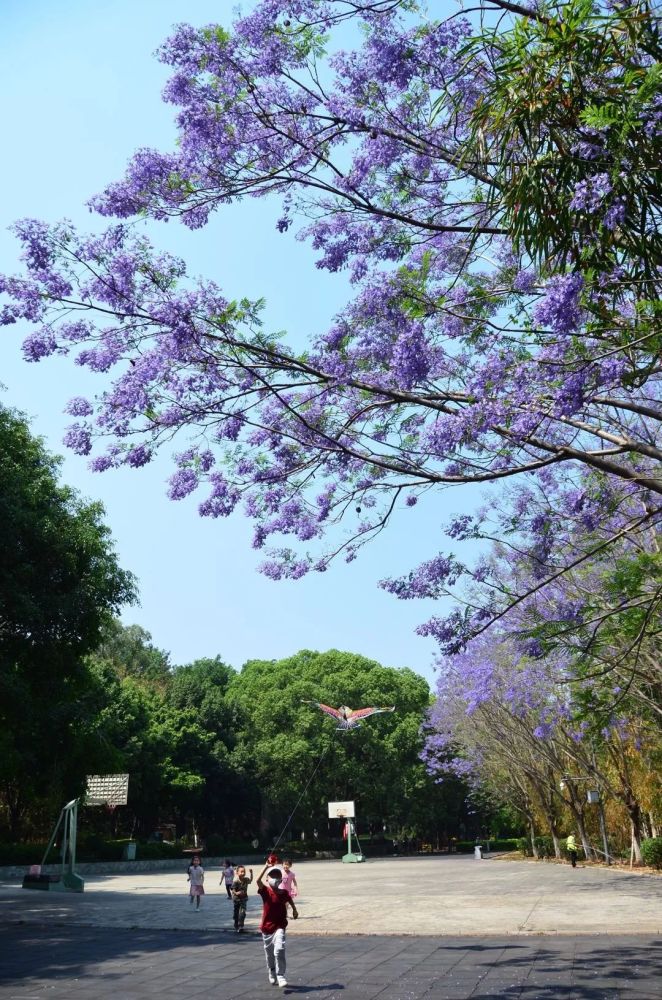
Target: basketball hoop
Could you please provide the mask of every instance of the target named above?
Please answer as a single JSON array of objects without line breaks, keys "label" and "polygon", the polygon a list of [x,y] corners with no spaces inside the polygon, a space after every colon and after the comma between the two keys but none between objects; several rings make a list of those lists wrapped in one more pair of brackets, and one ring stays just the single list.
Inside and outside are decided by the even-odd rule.
[{"label": "basketball hoop", "polygon": [[335,818],[346,819],[355,817],[355,809],[353,801],[347,801],[343,802],[328,802],[328,814],[329,818]]},{"label": "basketball hoop", "polygon": [[[328,815],[330,819],[340,819],[344,821],[342,838],[347,839],[347,852],[342,858],[342,862],[361,862],[366,861],[364,857],[353,820],[355,820],[355,805],[354,801],[347,801],[343,802],[328,802]],[[354,837],[358,848],[358,852],[352,851],[352,837]]]},{"label": "basketball hoop", "polygon": [[113,774],[109,775],[87,775],[87,786],[85,804],[89,806],[105,806],[111,815],[115,808],[119,805],[127,805],[129,774]]}]

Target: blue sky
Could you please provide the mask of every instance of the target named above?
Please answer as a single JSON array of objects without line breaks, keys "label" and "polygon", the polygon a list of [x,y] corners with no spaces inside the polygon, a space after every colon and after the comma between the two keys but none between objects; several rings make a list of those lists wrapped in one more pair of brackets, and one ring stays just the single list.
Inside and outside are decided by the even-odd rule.
[{"label": "blue sky", "polygon": [[[433,643],[414,634],[415,625],[440,609],[429,602],[401,602],[377,588],[378,579],[404,572],[445,546],[440,527],[452,511],[464,509],[474,496],[468,490],[431,494],[414,510],[401,511],[394,525],[357,561],[295,583],[267,581],[255,571],[260,558],[250,547],[251,526],[239,515],[220,522],[198,518],[195,498],[175,503],[165,498],[165,482],[170,470],[167,453],[146,469],[90,473],[83,458],[66,454],[62,478],[87,497],[102,500],[122,565],[138,576],[141,604],[125,611],[123,621],[142,624],[176,664],[216,653],[238,669],[248,658],[280,658],[301,649],[351,649],[391,666],[408,666],[432,680]],[[85,229],[105,224],[89,214],[84,201],[122,174],[125,162],[139,145],[170,148],[174,135],[173,110],[159,99],[168,72],[152,55],[175,22],[230,24],[234,4],[224,0],[19,0],[2,0],[0,7],[0,85],[5,96],[3,114],[5,152],[0,161],[0,271],[17,271],[17,246],[5,229],[14,219],[29,216],[52,221],[66,216]],[[229,296],[267,297],[266,324],[288,331],[298,342],[324,329],[348,293],[343,277],[317,271],[311,249],[274,229],[279,205],[249,200],[218,213],[205,230],[192,233],[175,222],[151,230],[159,246],[186,258],[190,271],[215,278]],[[60,441],[68,419],[62,412],[68,397],[101,391],[102,377],[82,373],[67,358],[26,365],[20,353],[21,330],[0,329],[0,402],[23,410],[52,451],[65,453]]]}]

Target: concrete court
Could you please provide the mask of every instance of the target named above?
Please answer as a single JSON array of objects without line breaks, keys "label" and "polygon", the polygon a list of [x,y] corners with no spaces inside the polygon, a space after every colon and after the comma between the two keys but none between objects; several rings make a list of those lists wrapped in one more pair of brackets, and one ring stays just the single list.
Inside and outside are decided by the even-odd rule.
[{"label": "concrete court", "polygon": [[190,911],[184,874],[132,874],[89,878],[84,895],[24,891],[15,883],[0,887],[0,1000],[207,1000],[254,1000],[307,994],[318,1000],[662,1000],[661,880],[599,869],[446,856],[385,859],[349,866],[334,861],[298,863],[301,918],[288,929],[288,986],[281,991],[267,984],[261,942],[257,933],[258,899],[252,897],[247,922],[248,934],[236,936],[231,930],[231,907],[213,871],[207,875],[208,893],[198,914]]},{"label": "concrete court", "polygon": [[[472,856],[449,855],[378,859],[348,866],[336,861],[308,861],[295,865],[300,888],[300,918],[292,927],[292,936],[332,934],[427,935],[615,934],[632,933],[659,934],[662,930],[662,878],[604,869],[493,859],[475,860]],[[22,890],[16,882],[0,885],[0,920],[123,928],[232,931],[232,906],[219,882],[219,873],[207,870],[205,896],[199,913],[189,906],[185,873],[140,873],[88,877],[83,895]],[[257,930],[261,902],[251,887],[246,928]]]}]

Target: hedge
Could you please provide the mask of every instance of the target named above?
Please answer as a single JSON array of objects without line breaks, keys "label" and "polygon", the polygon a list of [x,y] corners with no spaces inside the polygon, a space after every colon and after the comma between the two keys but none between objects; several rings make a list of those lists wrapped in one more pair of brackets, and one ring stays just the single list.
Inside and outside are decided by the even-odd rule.
[{"label": "hedge", "polygon": [[490,851],[513,851],[518,850],[519,841],[515,838],[496,839],[480,838],[482,839],[467,841],[456,841],[453,845],[457,853],[473,853],[476,845],[481,845],[485,850],[489,844]]},{"label": "hedge", "polygon": [[[94,835],[79,839],[76,854],[77,860],[81,862],[110,861],[122,861],[124,849],[129,840],[105,840]],[[0,865],[30,865],[40,863],[47,846],[47,842],[35,842],[31,843],[15,844],[0,843]],[[155,843],[137,843],[137,860],[157,860],[175,858],[184,858],[182,845]],[[60,860],[59,848],[52,848],[45,863],[58,864]]]},{"label": "hedge", "polygon": [[[537,851],[540,858],[550,858],[555,857],[554,843],[551,836],[536,836],[534,840]],[[516,840],[517,849],[526,856],[530,857],[534,856],[530,837],[523,837]]]},{"label": "hedge", "polygon": [[641,850],[644,863],[648,866],[658,869],[662,869],[662,837],[656,837],[643,840],[641,844]]}]

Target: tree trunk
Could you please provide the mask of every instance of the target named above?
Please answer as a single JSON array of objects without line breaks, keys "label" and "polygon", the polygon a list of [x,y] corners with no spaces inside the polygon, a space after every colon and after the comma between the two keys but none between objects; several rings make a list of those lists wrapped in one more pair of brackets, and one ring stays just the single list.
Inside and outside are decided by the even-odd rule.
[{"label": "tree trunk", "polygon": [[545,809],[546,817],[553,843],[555,859],[560,860],[562,856],[557,817],[554,811],[552,802],[545,802]]},{"label": "tree trunk", "polygon": [[5,788],[5,800],[7,811],[9,833],[12,842],[17,843],[22,839],[23,821],[25,810],[25,804],[19,788],[16,786],[7,785]]},{"label": "tree trunk", "polygon": [[626,807],[631,823],[632,852],[638,864],[642,862],[641,850],[642,830],[642,812],[641,807],[633,791],[630,776],[627,756],[620,740],[618,745],[609,745],[610,756],[615,763],[619,777],[621,788],[616,794]]},{"label": "tree trunk", "polygon": [[586,859],[591,860],[594,856],[593,850],[590,844],[584,822],[583,810],[573,803],[571,807],[584,852]]},{"label": "tree trunk", "polygon": [[529,820],[529,827],[530,839],[532,850],[533,855],[536,859],[540,858],[535,840],[536,838],[534,822],[532,817],[530,815]]},{"label": "tree trunk", "polygon": [[272,815],[270,803],[264,794],[260,793],[260,821],[259,826],[261,839],[267,842],[269,838],[272,820]]},{"label": "tree trunk", "polygon": [[606,827],[606,823],[603,803],[601,798],[599,805],[599,818],[600,828],[603,844],[603,849],[607,865],[611,865],[612,861],[609,846]]},{"label": "tree trunk", "polygon": [[584,852],[586,859],[591,860],[594,858],[594,853],[589,840],[584,824],[583,815],[577,814],[575,817]]},{"label": "tree trunk", "polygon": [[584,822],[584,812],[582,803],[577,793],[576,787],[567,782],[569,796],[565,801],[573,815],[579,836],[581,840],[586,859],[591,860],[594,858],[594,853],[587,835]]},{"label": "tree trunk", "polygon": [[560,860],[562,856],[557,818],[551,806],[547,802],[543,802],[545,815],[553,844],[555,858]]},{"label": "tree trunk", "polygon": [[632,846],[635,860],[638,864],[642,864],[641,841],[641,829],[639,808],[637,804],[637,809],[630,814],[631,822],[631,828]]},{"label": "tree trunk", "polygon": [[560,840],[555,828],[550,825],[550,829],[551,835],[553,842],[555,858],[560,860],[562,855],[561,850]]},{"label": "tree trunk", "polygon": [[550,780],[553,786],[551,787],[540,781],[533,781],[550,833],[553,842],[555,858],[561,859],[561,849],[559,835],[557,814],[554,808],[554,800],[555,792],[553,787],[554,777],[552,773]]}]

